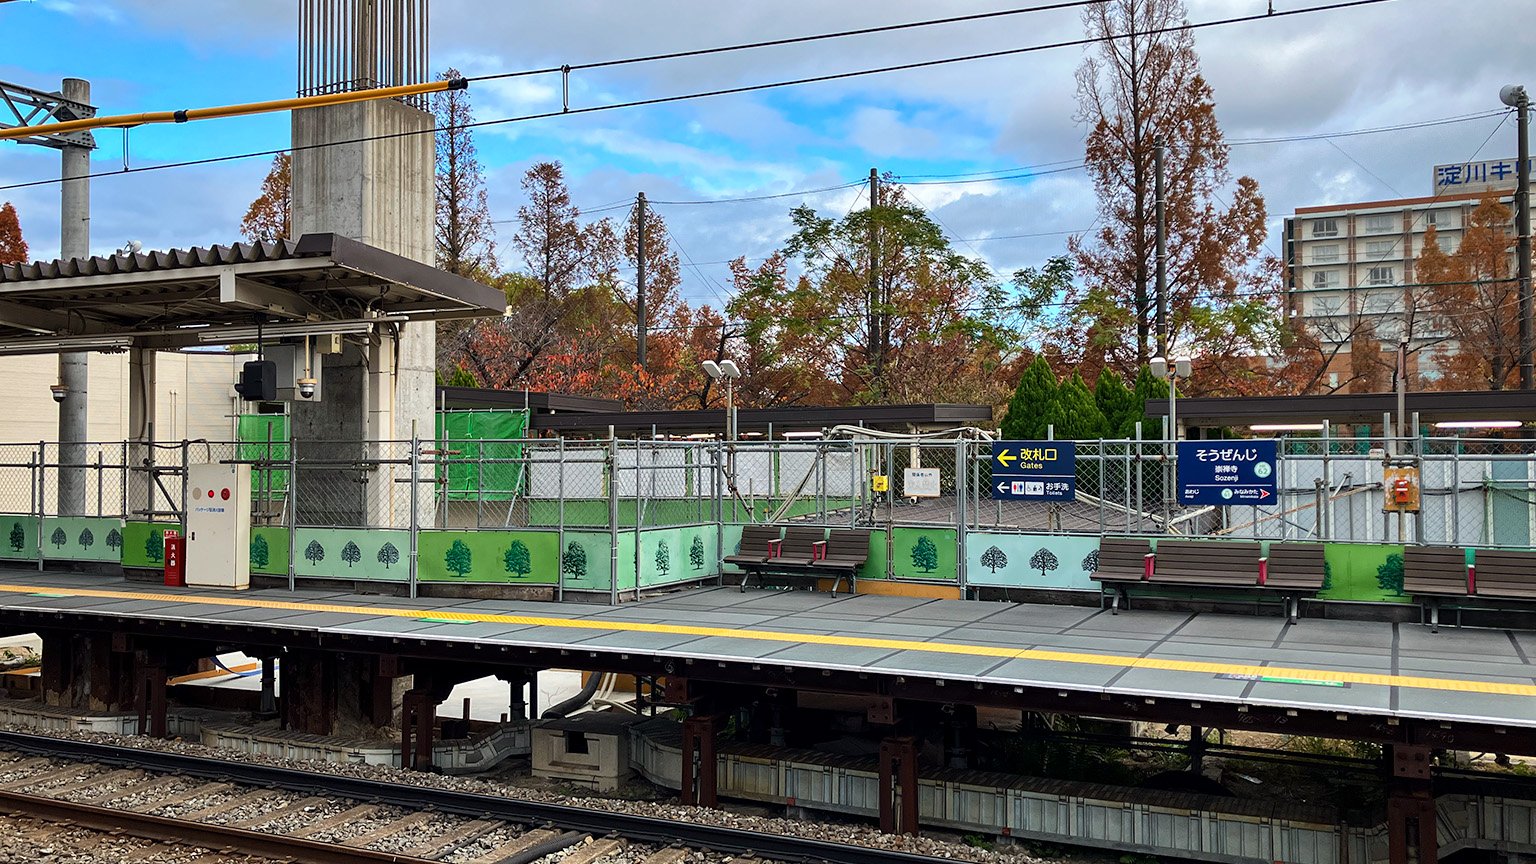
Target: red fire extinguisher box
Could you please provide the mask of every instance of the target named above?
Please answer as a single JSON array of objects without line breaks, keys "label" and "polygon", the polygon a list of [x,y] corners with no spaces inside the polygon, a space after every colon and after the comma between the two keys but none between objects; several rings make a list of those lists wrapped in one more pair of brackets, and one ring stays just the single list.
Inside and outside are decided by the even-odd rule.
[{"label": "red fire extinguisher box", "polygon": [[185,569],[184,565],[185,539],[175,531],[167,530],[164,535],[164,584],[168,586],[181,587],[185,586]]}]

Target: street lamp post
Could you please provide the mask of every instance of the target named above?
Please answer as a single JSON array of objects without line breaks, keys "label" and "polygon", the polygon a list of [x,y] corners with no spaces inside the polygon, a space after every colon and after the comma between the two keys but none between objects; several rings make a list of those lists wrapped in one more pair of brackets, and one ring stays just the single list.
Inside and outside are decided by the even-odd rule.
[{"label": "street lamp post", "polygon": [[1531,159],[1529,144],[1529,99],[1524,86],[1508,85],[1500,90],[1500,102],[1517,110],[1517,173],[1516,212],[1517,248],[1520,354],[1520,385],[1522,389],[1536,388],[1536,369],[1533,365],[1533,319],[1530,200]]},{"label": "street lamp post", "polygon": [[1171,509],[1176,504],[1175,491],[1177,450],[1176,443],[1179,437],[1176,408],[1177,392],[1177,379],[1190,377],[1191,371],[1191,361],[1187,359],[1178,359],[1171,363],[1161,356],[1150,358],[1149,367],[1153,375],[1169,383],[1168,429],[1165,434],[1165,451],[1164,458],[1165,474],[1163,482],[1164,523],[1166,527],[1171,514]]},{"label": "street lamp post", "polygon": [[712,379],[723,381],[726,394],[726,421],[725,426],[727,450],[726,463],[727,480],[733,488],[735,484],[734,459],[734,446],[737,436],[736,419],[733,401],[733,382],[742,375],[738,367],[731,359],[718,362],[705,360],[701,365],[708,376]]}]

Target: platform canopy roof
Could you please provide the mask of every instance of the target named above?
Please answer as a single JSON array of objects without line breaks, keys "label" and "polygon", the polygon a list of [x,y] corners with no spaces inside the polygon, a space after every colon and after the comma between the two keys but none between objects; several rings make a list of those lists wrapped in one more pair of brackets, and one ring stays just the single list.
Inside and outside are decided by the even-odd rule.
[{"label": "platform canopy roof", "polygon": [[319,233],[288,240],[0,265],[0,355],[139,347],[170,349],[199,345],[253,342],[258,320],[268,337],[364,332],[377,325],[502,314],[506,300],[500,290],[335,234]]}]

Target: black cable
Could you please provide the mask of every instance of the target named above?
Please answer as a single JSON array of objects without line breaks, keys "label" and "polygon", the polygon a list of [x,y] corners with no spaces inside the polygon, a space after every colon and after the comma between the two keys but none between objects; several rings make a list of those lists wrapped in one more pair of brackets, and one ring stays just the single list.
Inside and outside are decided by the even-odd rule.
[{"label": "black cable", "polygon": [[[943,65],[1115,41],[1135,35],[1142,37],[1295,16],[1385,3],[1393,0],[1343,0],[1330,4],[1271,13],[1238,16],[1102,37],[1087,37],[1078,39],[858,70],[660,97],[481,121],[450,127],[389,133],[337,141],[141,167],[118,171],[91,173],[80,180],[173,168],[190,167],[330,147],[438,133],[448,128],[466,129],[639,107],[646,107],[714,97],[849,79],[864,76],[934,67]],[[0,186],[0,191],[61,183],[62,177]]]},{"label": "black cable", "polygon": [[688,58],[769,47],[774,47],[862,35],[965,22],[1093,5],[1104,0],[1070,0],[1044,5],[871,27],[804,36],[792,37],[704,49],[693,49],[621,59],[558,66],[532,70],[468,77],[469,81],[493,80],[559,72],[570,72],[665,60]]}]

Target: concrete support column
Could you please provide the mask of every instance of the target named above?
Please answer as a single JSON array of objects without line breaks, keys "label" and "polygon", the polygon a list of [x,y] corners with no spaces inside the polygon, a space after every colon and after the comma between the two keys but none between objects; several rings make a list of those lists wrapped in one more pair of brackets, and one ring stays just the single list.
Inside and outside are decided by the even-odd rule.
[{"label": "concrete support column", "polygon": [[917,751],[916,740],[910,736],[888,737],[881,742],[879,756],[879,799],[880,831],[893,834],[901,833],[914,835],[918,833],[918,810]]},{"label": "concrete support column", "polygon": [[73,707],[74,667],[74,635],[66,631],[44,630],[39,633],[42,643],[42,652],[40,676],[44,704],[53,707]]},{"label": "concrete support column", "polygon": [[682,803],[712,808],[718,806],[718,772],[717,735],[723,719],[717,715],[695,715],[684,721],[683,728],[681,796]]},{"label": "concrete support column", "polygon": [[[61,236],[60,257],[65,259],[90,256],[90,147],[66,146],[61,148]],[[58,438],[61,445],[57,458],[62,466],[82,466],[86,463],[84,442],[88,439],[88,352],[60,353],[58,371],[59,382],[67,389],[67,395],[59,404]],[[65,467],[58,472],[58,513],[68,515],[84,515],[87,511],[87,473],[84,467]],[[62,94],[66,99],[85,104],[90,104],[90,83],[84,79],[67,78],[62,81]]]},{"label": "concrete support column", "polygon": [[1438,841],[1436,825],[1436,810],[1431,787],[1431,753],[1428,747],[1392,745],[1390,754],[1392,775],[1389,779],[1388,820],[1388,850],[1389,864],[1438,864]]},{"label": "concrete support column", "polygon": [[276,688],[276,656],[267,655],[260,658],[261,662],[261,691],[258,716],[266,718],[277,716]]},{"label": "concrete support column", "polygon": [[327,736],[332,734],[337,710],[335,654],[301,649],[285,653],[280,669],[281,682],[280,715],[282,728],[308,734]]}]

